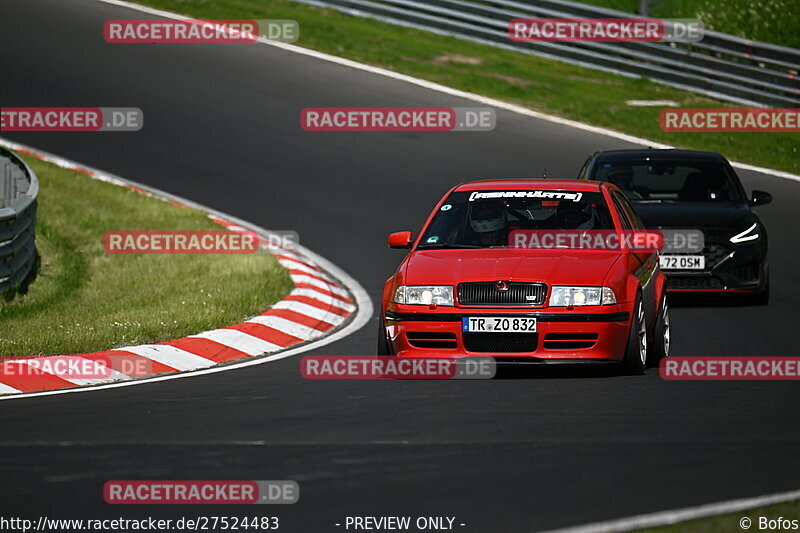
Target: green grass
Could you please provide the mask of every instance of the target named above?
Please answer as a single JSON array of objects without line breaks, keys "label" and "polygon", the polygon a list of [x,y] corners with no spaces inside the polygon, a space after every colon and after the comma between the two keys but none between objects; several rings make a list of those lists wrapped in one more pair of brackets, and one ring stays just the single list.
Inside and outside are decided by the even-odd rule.
[{"label": "green grass", "polygon": [[112,230],[216,230],[222,229],[200,211],[184,208],[30,158],[25,158],[38,176],[41,185],[37,218],[37,247],[43,260],[40,274],[26,295],[0,305],[0,355],[44,355],[82,353],[136,344],[164,341],[232,324],[259,313],[288,293],[292,286],[288,272],[269,254],[225,255],[109,255],[102,246],[104,232]]},{"label": "green grass", "polygon": [[[650,16],[661,18],[700,18],[706,28],[747,38],[796,48],[800,47],[800,7],[795,0],[652,0]],[[638,8],[638,0],[579,0],[583,3],[629,12],[636,13]]]},{"label": "green grass", "polygon": [[[538,110],[681,147],[718,151],[734,160],[800,173],[800,136],[792,133],[665,133],[658,126],[659,108],[639,108],[626,105],[628,99],[667,99],[677,101],[681,107],[735,107],[642,79],[635,80],[467,41],[351,16],[285,0],[233,0],[209,2],[202,0],[139,0],[140,3],[201,18],[235,19],[240,18],[262,19],[267,18],[298,20],[301,28],[299,45],[492,97]],[[576,166],[580,163],[587,154],[576,154]],[[344,105],[358,106],[360,101],[354,100]]]},{"label": "green grass", "polygon": [[[768,529],[759,529],[759,517],[764,517],[771,520],[775,520],[781,517],[800,521],[800,502],[789,502],[765,507],[681,523],[675,525],[641,530],[636,530],[642,533],[720,533],[741,532],[746,530],[740,527],[740,521],[744,516],[752,520],[748,531],[771,531]],[[773,529],[772,531],[780,531],[780,529]]]}]

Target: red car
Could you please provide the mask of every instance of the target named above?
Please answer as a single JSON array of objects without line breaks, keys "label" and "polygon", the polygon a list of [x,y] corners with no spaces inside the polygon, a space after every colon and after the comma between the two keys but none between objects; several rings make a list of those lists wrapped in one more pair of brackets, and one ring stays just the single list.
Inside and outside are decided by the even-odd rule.
[{"label": "red car", "polygon": [[[623,193],[614,184],[580,180],[511,179],[468,182],[454,187],[440,201],[415,239],[409,231],[390,234],[389,247],[410,249],[407,256],[384,286],[378,348],[380,355],[465,357],[470,355],[493,356],[500,362],[619,362],[628,372],[639,373],[669,353],[670,332],[664,273],[660,271],[657,248],[640,246],[625,235],[644,235],[644,226]],[[577,235],[587,241],[568,240]]]}]

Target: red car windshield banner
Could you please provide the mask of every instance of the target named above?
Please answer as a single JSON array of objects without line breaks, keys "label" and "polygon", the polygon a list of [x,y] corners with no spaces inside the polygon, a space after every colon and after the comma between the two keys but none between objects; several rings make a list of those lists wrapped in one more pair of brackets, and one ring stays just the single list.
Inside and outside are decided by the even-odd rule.
[{"label": "red car windshield banner", "polygon": [[583,193],[579,192],[557,191],[548,191],[536,190],[534,191],[475,191],[470,194],[469,201],[472,202],[477,200],[496,199],[519,198],[533,198],[547,200],[571,200],[578,203],[583,197]]}]

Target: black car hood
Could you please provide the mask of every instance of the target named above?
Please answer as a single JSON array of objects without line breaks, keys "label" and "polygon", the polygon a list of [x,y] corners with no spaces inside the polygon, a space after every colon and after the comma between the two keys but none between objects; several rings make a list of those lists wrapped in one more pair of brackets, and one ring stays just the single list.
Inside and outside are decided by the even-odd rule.
[{"label": "black car hood", "polygon": [[677,202],[651,203],[634,202],[633,205],[646,227],[654,229],[659,228],[683,228],[702,229],[706,228],[727,229],[736,232],[741,231],[753,222],[754,218],[748,203],[733,203],[727,202],[721,203],[681,203]]}]

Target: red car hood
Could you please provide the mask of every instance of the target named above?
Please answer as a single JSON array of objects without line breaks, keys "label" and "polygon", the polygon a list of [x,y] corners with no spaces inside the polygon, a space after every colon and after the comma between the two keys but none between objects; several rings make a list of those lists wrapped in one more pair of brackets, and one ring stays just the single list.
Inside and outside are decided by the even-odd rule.
[{"label": "red car hood", "polygon": [[404,275],[404,285],[451,285],[463,282],[478,281],[538,281],[553,285],[601,285],[606,275],[622,253],[615,251],[571,250],[463,249],[446,250],[417,251],[406,262]]}]

